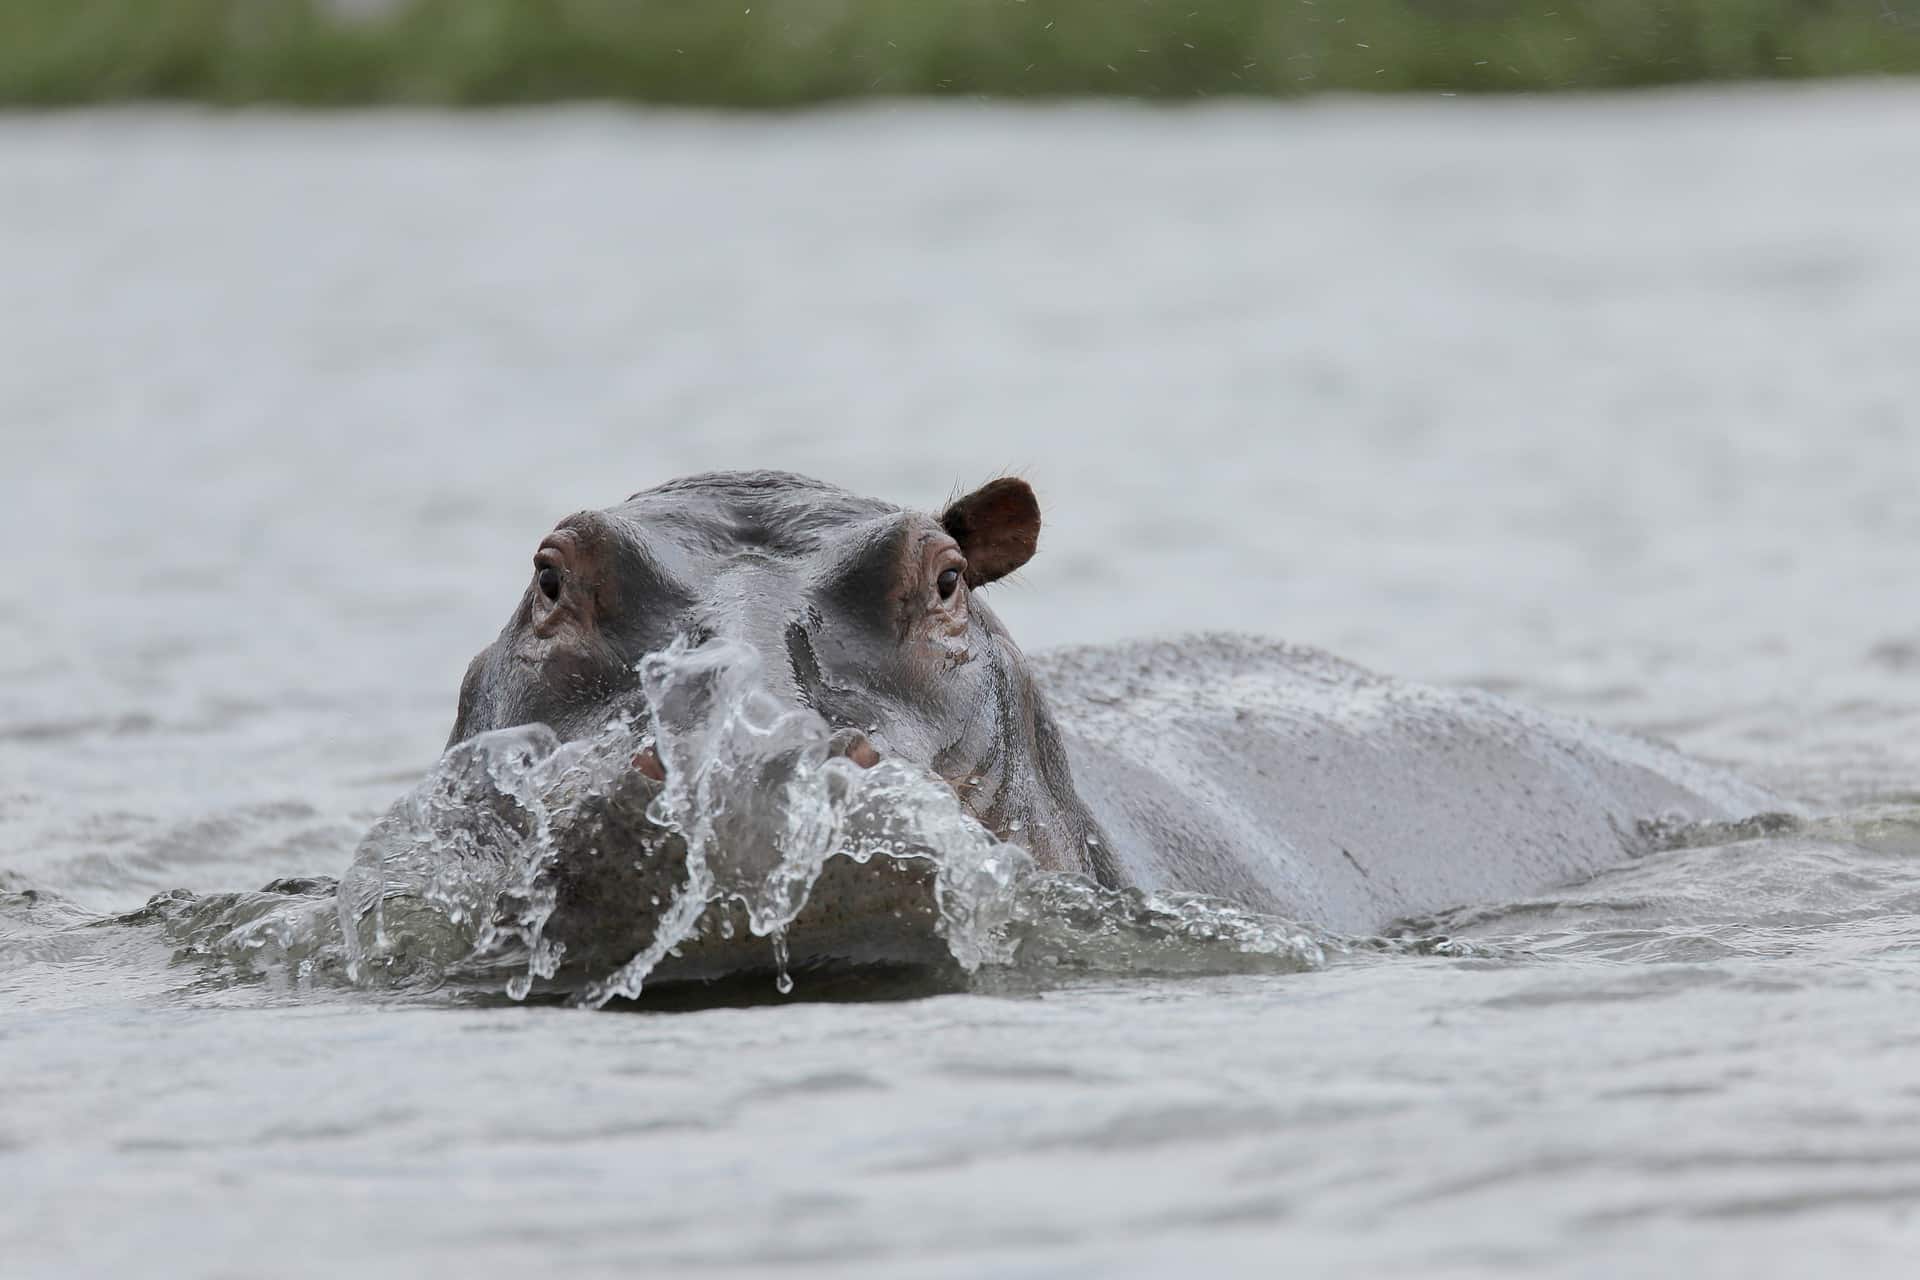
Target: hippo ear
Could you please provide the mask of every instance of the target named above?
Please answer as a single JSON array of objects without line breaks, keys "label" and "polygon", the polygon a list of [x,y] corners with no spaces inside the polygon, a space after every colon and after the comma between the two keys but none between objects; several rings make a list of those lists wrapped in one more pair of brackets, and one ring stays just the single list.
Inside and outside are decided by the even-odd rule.
[{"label": "hippo ear", "polygon": [[953,502],[940,518],[944,528],[958,543],[967,560],[966,579],[970,587],[978,587],[1013,573],[1035,554],[1041,522],[1038,501],[1027,483],[1016,478],[1001,477]]}]

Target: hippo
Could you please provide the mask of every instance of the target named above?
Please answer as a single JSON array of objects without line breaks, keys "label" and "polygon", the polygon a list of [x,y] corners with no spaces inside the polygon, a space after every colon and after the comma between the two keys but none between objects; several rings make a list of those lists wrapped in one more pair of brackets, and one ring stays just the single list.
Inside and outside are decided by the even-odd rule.
[{"label": "hippo", "polygon": [[[968,815],[996,840],[1025,850],[1039,871],[1089,879],[1106,889],[1192,893],[1345,934],[1375,934],[1408,917],[1515,896],[1583,877],[1649,849],[1655,824],[1732,820],[1782,806],[1763,790],[1653,743],[1520,706],[1487,692],[1393,681],[1312,649],[1249,636],[1203,635],[1024,654],[987,603],[995,586],[1037,553],[1041,507],[1024,479],[998,477],[933,512],[900,507],[791,473],[748,471],[690,475],[561,520],[535,550],[526,588],[502,631],[465,670],[449,751],[517,727],[545,725],[555,743],[589,741],[616,720],[645,722],[644,657],[725,643],[757,655],[758,696],[823,720],[833,756],[861,768],[892,761],[950,789]],[[698,767],[647,745],[606,782],[552,798],[546,939],[560,939],[571,963],[605,971],[643,948],[682,873],[652,805],[674,769]],[[943,963],[948,954],[933,933],[925,864],[829,859],[782,941],[796,970]],[[665,955],[656,977],[705,979],[768,967],[768,948],[718,903],[719,923]]]}]

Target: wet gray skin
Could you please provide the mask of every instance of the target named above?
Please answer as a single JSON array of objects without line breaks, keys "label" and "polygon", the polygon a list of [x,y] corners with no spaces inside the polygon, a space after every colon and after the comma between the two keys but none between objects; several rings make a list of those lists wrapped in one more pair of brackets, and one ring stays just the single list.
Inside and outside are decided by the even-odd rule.
[{"label": "wet gray skin", "polygon": [[[1647,823],[1731,818],[1782,806],[1767,794],[1658,746],[1528,710],[1481,692],[1442,690],[1387,680],[1313,651],[1233,636],[1076,649],[1028,660],[985,604],[992,583],[1024,565],[1039,544],[1040,508],[1025,482],[998,479],[934,515],[900,508],[792,474],[755,472],[692,476],[562,520],[536,550],[526,590],[503,632],[468,668],[450,745],[487,730],[544,722],[565,739],[590,738],[618,714],[646,715],[634,663],[681,637],[732,639],[756,650],[774,696],[810,707],[839,731],[835,746],[861,763],[895,757],[948,780],[972,815],[1002,839],[1028,847],[1041,869],[1088,875],[1108,886],[1200,892],[1344,932],[1377,932],[1399,917],[1512,896],[1587,874],[1645,849]],[[612,791],[555,799],[559,906],[548,926],[575,965],[604,972],[643,946],[658,908],[678,885],[674,840],[644,818],[663,766],[646,752]],[[788,936],[795,969],[942,964],[924,862],[830,863]],[[702,978],[768,966],[769,950],[736,919],[711,925],[657,976]]]}]

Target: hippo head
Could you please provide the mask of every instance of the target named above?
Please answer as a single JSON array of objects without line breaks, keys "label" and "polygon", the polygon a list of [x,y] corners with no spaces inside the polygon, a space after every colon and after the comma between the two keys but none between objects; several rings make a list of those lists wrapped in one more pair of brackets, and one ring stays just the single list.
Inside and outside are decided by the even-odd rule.
[{"label": "hippo head", "polygon": [[645,714],[635,663],[676,641],[731,640],[757,651],[771,694],[813,709],[834,729],[840,749],[864,764],[883,755],[923,767],[952,784],[970,812],[999,837],[1028,846],[1042,866],[1080,871],[1092,823],[1074,797],[1064,753],[1023,657],[983,599],[982,588],[1020,568],[1036,550],[1041,518],[1032,490],[1020,479],[1000,478],[954,501],[939,516],[903,509],[789,473],[700,474],[638,493],[616,507],[567,516],[539,543],[525,592],[500,636],[473,660],[463,682],[451,743],[487,730],[540,722],[567,739],[592,736],[616,713]]}]

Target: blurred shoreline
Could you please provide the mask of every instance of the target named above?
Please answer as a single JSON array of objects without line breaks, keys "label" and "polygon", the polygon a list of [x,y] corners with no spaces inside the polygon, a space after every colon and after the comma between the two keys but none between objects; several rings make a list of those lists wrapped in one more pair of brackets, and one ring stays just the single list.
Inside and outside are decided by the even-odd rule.
[{"label": "blurred shoreline", "polygon": [[968,0],[654,0],[648,4],[590,0],[0,0],[0,108],[43,108],[114,102],[167,101],[319,107],[392,104],[481,106],[597,100],[770,109],[877,96],[1120,97],[1180,101],[1226,96],[1290,97],[1323,92],[1499,93],[1613,89],[1692,83],[1920,74],[1920,0],[1542,0]]}]

